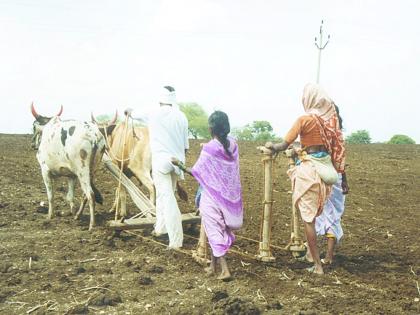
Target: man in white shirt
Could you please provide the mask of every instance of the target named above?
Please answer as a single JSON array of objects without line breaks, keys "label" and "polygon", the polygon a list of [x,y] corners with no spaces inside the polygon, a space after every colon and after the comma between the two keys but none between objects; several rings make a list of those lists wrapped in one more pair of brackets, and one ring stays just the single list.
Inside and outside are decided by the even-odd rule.
[{"label": "man in white shirt", "polygon": [[[148,126],[150,134],[150,142],[152,157],[152,175],[156,191],[156,222],[154,230],[155,235],[169,234],[169,248],[178,248],[182,247],[183,239],[183,233],[181,213],[178,207],[175,195],[176,184],[179,178],[183,179],[183,172],[171,163],[171,158],[174,157],[185,163],[185,153],[189,149],[188,132],[188,122],[186,116],[179,109],[174,88],[170,86],[165,86],[162,90],[159,109],[151,114],[148,118],[146,123]],[[147,120],[143,118],[133,118],[144,122]],[[132,110],[125,110],[129,115]]]}]

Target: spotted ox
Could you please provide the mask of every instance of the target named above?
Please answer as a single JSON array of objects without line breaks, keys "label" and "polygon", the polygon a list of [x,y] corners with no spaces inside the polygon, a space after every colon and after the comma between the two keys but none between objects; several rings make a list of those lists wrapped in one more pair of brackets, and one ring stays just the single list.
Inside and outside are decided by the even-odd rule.
[{"label": "spotted ox", "polygon": [[54,215],[54,181],[56,177],[68,177],[68,188],[67,199],[70,205],[71,212],[74,214],[74,191],[76,179],[80,181],[81,188],[84,194],[84,198],[74,219],[78,219],[83,210],[84,206],[88,201],[90,210],[90,218],[89,231],[95,224],[95,217],[94,213],[95,205],[95,201],[102,204],[102,197],[99,191],[95,187],[93,179],[96,165],[99,163],[105,150],[105,140],[98,128],[95,124],[88,122],[83,122],[72,120],[61,120],[60,117],[62,111],[62,107],[58,116],[48,117],[38,115],[32,103],[31,111],[35,119],[33,124],[34,134],[32,140],[32,147],[38,149],[37,158],[40,165],[43,178],[47,192],[49,204],[48,219],[51,219]]},{"label": "spotted ox", "polygon": [[[117,117],[117,112],[112,122],[108,123],[98,123],[93,114],[91,115],[92,122],[98,125],[99,129],[108,140],[109,154],[114,163],[119,167],[123,166],[123,173],[129,177],[134,176],[145,186],[149,193],[150,200],[154,205],[155,199],[155,191],[153,181],[151,175],[151,154],[149,142],[149,133],[148,128],[136,126],[126,126],[125,122],[115,124]],[[119,215],[123,217],[127,216],[126,199],[126,191],[122,186],[117,202],[119,205]],[[118,206],[115,202],[114,207]]]}]

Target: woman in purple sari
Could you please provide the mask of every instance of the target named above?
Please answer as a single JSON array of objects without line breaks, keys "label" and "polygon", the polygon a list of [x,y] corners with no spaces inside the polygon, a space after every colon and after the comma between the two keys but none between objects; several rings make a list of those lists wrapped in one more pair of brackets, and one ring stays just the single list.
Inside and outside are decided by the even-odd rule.
[{"label": "woman in purple sari", "polygon": [[199,158],[191,170],[174,158],[173,163],[189,174],[193,175],[200,185],[202,189],[199,207],[203,225],[207,235],[210,246],[212,250],[212,257],[210,267],[205,270],[212,275],[216,272],[216,265],[220,263],[221,269],[221,273],[218,278],[222,280],[230,279],[231,275],[226,261],[225,256],[235,239],[235,237],[232,231],[241,228],[243,221],[243,209],[240,178],[239,167],[239,157],[238,146],[234,139],[228,136],[230,129],[228,117],[224,112],[216,111],[209,117],[208,123],[212,138],[208,143],[204,144]]}]

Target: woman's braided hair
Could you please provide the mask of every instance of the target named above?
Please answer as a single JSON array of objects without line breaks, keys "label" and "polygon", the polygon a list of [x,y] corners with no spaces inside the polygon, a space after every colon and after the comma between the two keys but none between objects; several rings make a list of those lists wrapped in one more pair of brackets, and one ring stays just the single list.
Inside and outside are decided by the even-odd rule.
[{"label": "woman's braided hair", "polygon": [[217,136],[218,140],[220,141],[224,148],[226,153],[232,158],[232,154],[229,150],[230,143],[227,137],[230,132],[230,125],[229,120],[227,114],[221,111],[214,111],[210,116],[208,120],[209,127],[211,131],[212,136]]}]

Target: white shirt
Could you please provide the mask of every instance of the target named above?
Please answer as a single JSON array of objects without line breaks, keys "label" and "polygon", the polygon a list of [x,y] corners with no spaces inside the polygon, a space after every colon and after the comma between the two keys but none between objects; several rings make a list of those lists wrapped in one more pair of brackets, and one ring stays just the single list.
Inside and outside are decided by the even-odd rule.
[{"label": "white shirt", "polygon": [[159,171],[165,174],[175,171],[179,175],[183,175],[181,171],[171,163],[171,158],[175,157],[179,160],[185,163],[185,150],[189,149],[188,132],[188,121],[184,113],[180,111],[177,107],[168,106],[160,106],[159,109],[152,113],[145,120],[145,117],[137,118],[133,118],[148,124],[150,135],[150,142],[152,157],[152,169]]}]

